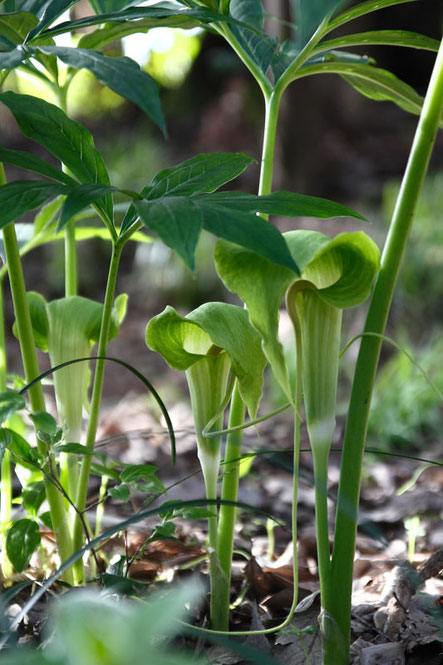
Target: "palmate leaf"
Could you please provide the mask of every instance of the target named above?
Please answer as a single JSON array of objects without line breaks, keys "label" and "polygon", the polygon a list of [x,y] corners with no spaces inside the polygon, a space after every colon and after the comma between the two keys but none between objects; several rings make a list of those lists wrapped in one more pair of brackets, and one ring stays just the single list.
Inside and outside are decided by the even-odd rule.
[{"label": "palmate leaf", "polygon": [[159,87],[155,80],[140,68],[134,60],[126,57],[107,57],[97,51],[80,48],[75,48],[52,46],[40,46],[32,50],[48,55],[54,55],[70,67],[77,69],[86,69],[93,73],[99,81],[120,95],[139,106],[165,133],[166,129],[159,96]]},{"label": "palmate leaf", "polygon": [[[97,183],[110,184],[109,176],[103,160],[99,152],[95,149],[93,138],[89,131],[79,123],[70,119],[63,111],[54,105],[32,96],[18,94],[8,91],[0,95],[0,101],[8,107],[14,116],[23,134],[42,145],[62,162],[81,183]],[[109,224],[113,225],[112,197],[109,195],[96,203]]]},{"label": "palmate leaf", "polygon": [[357,46],[388,45],[406,47],[434,51],[438,51],[439,45],[439,41],[415,32],[400,30],[379,30],[353,34],[322,42],[313,50],[313,55],[325,51],[342,48]]},{"label": "palmate leaf", "polygon": [[297,271],[297,266],[291,257],[279,231],[263,219],[257,216],[257,212],[295,217],[304,216],[323,218],[346,216],[363,219],[359,214],[348,208],[324,199],[300,195],[289,192],[275,192],[269,195],[259,197],[238,192],[221,192],[188,197],[167,195],[157,200],[134,202],[134,206],[144,225],[156,231],[164,242],[178,253],[192,270],[194,266],[195,247],[202,227],[211,233],[254,251],[268,260]]}]

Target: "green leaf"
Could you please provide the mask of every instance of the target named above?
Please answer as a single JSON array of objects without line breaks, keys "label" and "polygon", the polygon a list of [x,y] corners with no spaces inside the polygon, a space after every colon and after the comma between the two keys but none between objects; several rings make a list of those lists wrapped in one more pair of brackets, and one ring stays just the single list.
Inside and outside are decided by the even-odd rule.
[{"label": "green leaf", "polygon": [[342,0],[292,0],[297,18],[298,40],[302,47],[306,44],[325,18],[337,10],[345,2]]},{"label": "green leaf", "polygon": [[78,44],[79,47],[84,48],[98,49],[132,34],[146,33],[151,29],[157,27],[165,27],[187,29],[192,29],[200,26],[200,22],[193,18],[180,13],[164,18],[140,19],[132,22],[128,21],[116,22],[108,21],[106,25],[82,36]]},{"label": "green leaf", "polygon": [[20,46],[10,51],[3,53],[2,51],[0,54],[0,70],[14,69],[19,66],[29,55]]},{"label": "green leaf", "polygon": [[53,446],[52,451],[55,453],[60,453],[60,452],[73,454],[78,455],[91,455],[91,453],[86,446],[78,443],[70,442],[71,443],[59,444]]},{"label": "green leaf", "polygon": [[324,51],[355,46],[387,45],[413,48],[434,51],[438,51],[439,45],[439,41],[423,35],[414,32],[401,30],[378,30],[348,35],[330,40],[322,42],[314,49],[313,55]]},{"label": "green leaf", "polygon": [[168,196],[152,201],[134,201],[134,207],[142,222],[149,229],[154,230],[165,244],[177,252],[192,271],[195,266],[195,251],[197,243],[203,224],[201,212],[192,199],[182,196]]},{"label": "green leaf", "polygon": [[259,336],[249,323],[247,312],[238,306],[215,302],[205,304],[184,317],[177,314],[173,308],[167,307],[164,312],[153,318],[149,323],[146,330],[146,344],[152,349],[160,353],[172,369],[187,370],[195,363],[211,353],[213,347],[225,350],[229,356],[233,375],[237,377],[241,396],[248,408],[251,417],[255,417],[261,396],[263,371],[266,361],[261,349],[261,341]]},{"label": "green leaf", "polygon": [[22,489],[22,505],[32,517],[36,518],[39,509],[43,503],[46,497],[46,494],[44,481],[38,481],[36,482],[32,482]]},{"label": "green leaf", "polygon": [[165,492],[165,487],[156,475],[158,468],[152,465],[147,465],[139,464],[137,465],[132,465],[123,470],[120,476],[122,482],[128,483],[134,490],[148,494],[161,494]]},{"label": "green leaf", "polygon": [[192,194],[196,194],[213,192],[223,185],[239,176],[254,160],[243,153],[218,152],[214,153],[200,154],[173,167],[161,171],[156,175],[143,193],[144,197],[149,200],[156,199],[167,195],[182,196],[188,196]]},{"label": "green leaf", "polygon": [[94,462],[92,462],[91,467],[91,473],[100,477],[104,476],[112,479],[119,482],[120,478],[120,474],[118,472],[115,468]]},{"label": "green leaf", "polygon": [[144,479],[148,479],[158,471],[159,467],[154,465],[144,464],[137,464],[135,465],[129,465],[121,472],[120,477],[122,482],[130,483],[135,480]]},{"label": "green leaf", "polygon": [[26,41],[30,41],[42,32],[46,28],[57,18],[61,15],[70,7],[78,1],[76,0],[52,0],[45,6],[45,10],[37,26],[30,31]]},{"label": "green leaf", "polygon": [[11,438],[11,442],[8,447],[14,458],[14,462],[27,469],[34,471],[36,470],[36,461],[35,456],[37,456],[38,452],[36,448],[32,448],[28,442],[20,435],[12,429],[8,429]]},{"label": "green leaf", "polygon": [[[0,101],[8,107],[14,116],[23,134],[42,145],[62,162],[81,183],[97,183],[110,184],[110,179],[101,155],[95,148],[92,136],[88,130],[79,123],[70,119],[63,111],[56,106],[36,97],[25,95],[21,95],[8,91],[0,95]],[[99,202],[99,206],[109,223],[113,221],[112,199],[109,194],[104,200]]]},{"label": "green leaf", "polygon": [[108,493],[113,499],[121,501],[126,502],[130,499],[130,487],[124,483],[117,486],[108,489]]},{"label": "green leaf", "polygon": [[246,52],[260,68],[263,74],[266,74],[269,67],[274,56],[278,40],[263,32],[264,11],[261,0],[231,0],[229,7],[230,15],[237,20],[245,24],[254,28],[254,30],[243,27],[232,26],[232,30],[242,47]]},{"label": "green leaf", "polygon": [[0,393],[0,425],[6,421],[16,412],[25,408],[26,404],[24,397],[18,393],[10,391]]},{"label": "green leaf", "polygon": [[37,429],[47,434],[51,437],[54,436],[57,430],[57,423],[53,416],[48,413],[43,411],[30,414],[30,417],[34,424]]},{"label": "green leaf", "polygon": [[332,61],[304,67],[295,74],[294,80],[309,75],[326,73],[340,75],[357,90],[368,98],[378,101],[391,101],[410,113],[419,114],[421,110],[423,99],[413,88],[399,79],[389,71],[376,67],[355,63],[347,63]]},{"label": "green leaf", "polygon": [[140,0],[93,0],[93,6],[94,10],[98,13],[102,13],[119,11],[138,4]]},{"label": "green leaf", "polygon": [[395,5],[398,5],[416,1],[417,0],[366,0],[365,2],[361,2],[340,14],[329,23],[327,31],[329,32],[350,21],[375,11]]},{"label": "green leaf", "polygon": [[27,180],[8,183],[0,187],[0,209],[3,211],[0,219],[0,228],[4,228],[7,225],[23,215],[27,212],[38,208],[49,199],[69,192],[69,188],[66,185],[44,181],[37,181]]},{"label": "green leaf", "polygon": [[71,189],[63,203],[59,221],[57,225],[57,233],[64,228],[71,218],[75,216],[91,204],[99,200],[120,190],[112,185],[87,183],[88,184],[78,185]]},{"label": "green leaf", "polygon": [[154,79],[141,69],[135,61],[127,57],[106,57],[101,52],[80,48],[75,48],[52,46],[40,46],[34,49],[48,55],[54,55],[70,67],[77,69],[86,69],[93,73],[99,81],[124,98],[134,103],[140,108],[166,133],[166,128],[161,106],[158,85]]},{"label": "green leaf", "polygon": [[16,46],[21,44],[28,33],[38,22],[38,18],[29,12],[22,11],[18,12],[0,14],[0,51],[11,51]]},{"label": "green leaf", "polygon": [[6,449],[9,447],[12,441],[12,438],[9,431],[8,430],[4,428],[0,428],[0,465],[3,460]]},{"label": "green leaf", "polygon": [[226,22],[230,24],[251,29],[251,26],[246,25],[226,14],[222,14],[217,11],[204,7],[195,7],[191,9],[177,9],[168,7],[152,6],[148,7],[130,7],[122,11],[107,13],[96,16],[89,16],[71,21],[64,22],[50,29],[45,31],[44,36],[53,36],[70,32],[94,25],[102,24],[115,21],[122,22],[134,21],[138,19],[161,20],[171,20],[171,27],[181,27],[176,24],[177,17],[182,21],[189,19],[196,21],[204,25],[221,22]]},{"label": "green leaf", "polygon": [[6,541],[6,554],[17,572],[21,572],[28,566],[31,556],[40,544],[41,538],[38,524],[34,521],[26,518],[17,521],[12,525],[7,534]]},{"label": "green leaf", "polygon": [[33,155],[29,152],[14,150],[9,150],[0,146],[0,161],[4,163],[12,164],[21,168],[34,172],[70,186],[77,185],[76,181],[60,169]]},{"label": "green leaf", "polygon": [[217,192],[200,198],[206,203],[229,206],[239,211],[255,213],[259,212],[276,215],[292,217],[313,217],[323,219],[327,219],[335,217],[350,217],[364,221],[368,221],[364,217],[354,210],[339,203],[324,198],[299,194],[294,192],[282,191],[276,191],[267,195],[259,196],[237,192]]}]

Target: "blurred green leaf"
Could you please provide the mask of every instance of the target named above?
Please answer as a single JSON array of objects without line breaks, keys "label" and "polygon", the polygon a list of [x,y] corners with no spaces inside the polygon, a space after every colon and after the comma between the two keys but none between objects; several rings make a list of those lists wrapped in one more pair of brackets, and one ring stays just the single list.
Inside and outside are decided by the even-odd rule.
[{"label": "blurred green leaf", "polygon": [[24,397],[18,393],[10,391],[0,393],[0,424],[4,423],[12,414],[26,407],[26,403]]},{"label": "blurred green leaf", "polygon": [[32,555],[41,542],[41,538],[38,523],[32,520],[25,518],[13,523],[7,534],[6,541],[6,551],[9,559],[17,572],[22,572],[28,565]]}]

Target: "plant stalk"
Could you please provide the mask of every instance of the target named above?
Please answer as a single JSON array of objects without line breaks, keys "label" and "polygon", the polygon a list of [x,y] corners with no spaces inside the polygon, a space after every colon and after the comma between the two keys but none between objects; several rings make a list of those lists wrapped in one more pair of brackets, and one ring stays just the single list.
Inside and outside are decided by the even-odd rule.
[{"label": "plant stalk", "polygon": [[[84,455],[79,476],[76,501],[76,507],[78,511],[83,512],[86,506],[90,472],[98,424],[99,414],[104,382],[105,360],[97,360],[91,399],[90,414],[85,445],[90,454]],[[119,265],[123,244],[113,244],[113,246],[104,301],[103,311],[97,355],[101,357],[105,356],[109,339],[112,311]],[[83,527],[80,518],[76,515],[74,526],[73,544],[74,550],[81,549],[83,542]],[[84,572],[81,558],[75,565],[75,573],[76,583],[80,584],[84,583]]]},{"label": "plant stalk", "polygon": [[381,337],[384,333],[395,287],[410,231],[417,202],[427,170],[439,125],[443,104],[443,44],[442,40],[426,95],[382,256],[381,267],[369,309],[354,376],[344,442],[337,508],[337,513],[330,578],[326,594],[324,610],[331,629],[324,634],[324,665],[348,665],[349,649],[352,580],[361,474],[370,405],[382,341]]},{"label": "plant stalk", "polygon": [[[11,291],[26,382],[30,382],[40,374],[26,294],[26,290],[16,234],[14,225],[10,224],[3,228],[3,237]],[[55,458],[47,450],[46,444],[37,437],[37,444],[39,451],[46,459],[43,465],[45,489],[50,509],[51,518],[59,555],[62,562],[69,558],[72,553],[72,543],[67,520],[67,514],[62,495],[50,479],[56,472]],[[40,383],[36,383],[29,390],[29,395],[32,411],[46,411],[43,391]],[[72,569],[68,569],[63,578],[69,583],[73,583]],[[2,164],[0,170],[0,184],[5,184],[6,180]]]},{"label": "plant stalk", "polygon": [[[218,541],[218,554],[222,570],[224,574],[223,587],[216,601],[220,609],[218,614],[223,617],[221,630],[227,630],[229,621],[229,604],[233,548],[234,544],[235,508],[221,504],[219,514]],[[276,135],[281,94],[269,94],[268,90],[258,81],[263,92],[265,104],[265,121],[259,186],[258,195],[264,195],[270,193],[272,189],[272,181]],[[224,471],[221,494],[222,499],[238,500],[239,469],[243,436],[242,430],[230,432],[227,438]],[[245,414],[245,408],[236,381],[232,397],[229,422],[229,428],[236,428],[244,424]],[[268,215],[261,215],[267,219]]]},{"label": "plant stalk", "polygon": [[[12,488],[11,469],[11,458],[9,450],[5,449],[1,465],[0,506],[0,550],[1,572],[6,579],[12,575],[13,568],[6,554],[6,533],[11,517]],[[7,371],[6,356],[6,343],[4,313],[3,286],[3,280],[0,278],[0,392],[6,391],[7,384],[6,375]]]}]

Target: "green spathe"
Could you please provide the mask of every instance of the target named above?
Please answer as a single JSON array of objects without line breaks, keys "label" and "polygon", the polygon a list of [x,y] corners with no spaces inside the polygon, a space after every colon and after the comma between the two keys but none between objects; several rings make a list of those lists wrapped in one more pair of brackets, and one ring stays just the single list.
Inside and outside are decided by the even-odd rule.
[{"label": "green spathe", "polygon": [[[51,366],[55,367],[63,363],[80,358],[88,358],[94,345],[98,340],[104,305],[79,296],[66,297],[47,303],[41,294],[31,292],[27,294],[35,343],[39,348],[49,353]],[[64,431],[64,438],[67,443],[80,443],[83,408],[87,395],[89,371],[88,362],[74,363],[58,370],[54,374],[54,385],[59,419]],[[127,296],[123,294],[115,300],[110,337],[115,337],[118,333],[120,323],[125,315]],[[74,492],[74,480],[72,476],[69,491]]]},{"label": "green spathe", "polygon": [[320,300],[340,309],[357,305],[368,297],[379,265],[379,250],[373,241],[363,232],[343,233],[332,239],[317,231],[297,230],[283,234],[289,250],[301,273],[300,278],[291,270],[275,265],[251,252],[222,240],[218,242],[215,251],[215,259],[218,273],[228,288],[239,296],[246,304],[251,322],[263,338],[263,349],[277,380],[288,397],[292,397],[283,349],[278,337],[279,310],[281,302],[288,288],[295,283],[308,282],[315,290]]},{"label": "green spathe", "polygon": [[205,304],[184,317],[178,314],[173,308],[168,306],[164,311],[149,322],[146,331],[146,342],[149,348],[159,352],[173,369],[185,371],[197,362],[208,356],[215,356],[214,349],[223,350],[228,354],[233,375],[238,379],[241,396],[248,408],[251,417],[255,417],[260,399],[262,387],[262,376],[266,361],[261,348],[261,339],[257,332],[249,323],[247,312],[238,306],[214,302]]}]

